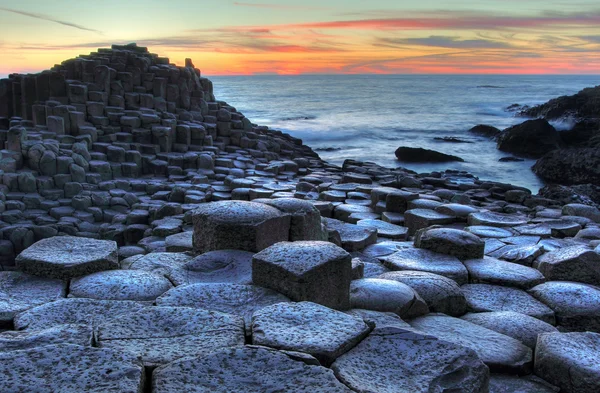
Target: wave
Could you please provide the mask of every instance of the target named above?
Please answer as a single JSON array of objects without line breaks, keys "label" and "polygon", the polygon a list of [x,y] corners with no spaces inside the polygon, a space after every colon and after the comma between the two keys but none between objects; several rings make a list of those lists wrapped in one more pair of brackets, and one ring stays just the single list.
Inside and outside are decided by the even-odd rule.
[{"label": "wave", "polygon": [[484,88],[497,89],[501,89],[506,88],[502,86],[492,85],[478,85],[477,88]]},{"label": "wave", "polygon": [[307,115],[309,116],[303,115],[299,115],[301,116],[297,116],[287,117],[279,119],[281,121],[292,121],[309,120],[313,120],[317,119],[317,116],[313,115]]}]

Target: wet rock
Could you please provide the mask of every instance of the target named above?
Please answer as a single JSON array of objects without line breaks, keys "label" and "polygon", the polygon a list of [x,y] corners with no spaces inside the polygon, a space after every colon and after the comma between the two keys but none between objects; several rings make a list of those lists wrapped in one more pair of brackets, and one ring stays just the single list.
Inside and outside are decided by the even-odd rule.
[{"label": "wet rock", "polygon": [[518,125],[513,126],[503,131],[498,137],[498,149],[504,151],[519,155],[538,158],[547,153],[558,148],[560,143],[560,138],[556,129],[543,119],[536,119],[527,121]]},{"label": "wet rock", "polygon": [[25,250],[16,259],[16,266],[24,272],[35,275],[53,278],[66,279],[89,274],[100,271],[119,268],[117,243],[113,241],[100,240],[68,236],[59,236],[41,240]]},{"label": "wet rock", "polygon": [[99,348],[109,348],[133,353],[141,358],[144,365],[153,366],[169,363],[179,358],[191,356],[200,356],[221,348],[244,344],[244,327],[243,318],[218,312],[184,307],[149,307],[104,323],[98,326],[97,340]]},{"label": "wet rock", "polygon": [[562,211],[563,215],[570,216],[575,216],[587,218],[597,223],[600,223],[600,211],[598,208],[591,206],[579,204],[570,204],[563,206]]},{"label": "wet rock", "polygon": [[330,369],[314,365],[309,365],[295,359],[285,352],[262,347],[244,346],[224,349],[205,356],[193,358],[185,358],[158,368],[153,372],[152,386],[155,393],[166,393],[178,391],[193,393],[231,393],[236,392],[259,393],[269,391],[283,391],[293,393],[348,393],[352,391],[338,381]]},{"label": "wet rock", "polygon": [[469,128],[469,132],[481,135],[492,138],[496,137],[503,132],[499,129],[495,127],[487,125],[480,124],[475,126],[470,129]]},{"label": "wet rock", "polygon": [[555,324],[554,312],[544,304],[538,301],[526,292],[518,289],[486,284],[468,284],[462,286],[461,289],[466,299],[468,310],[474,312],[505,311],[512,311],[517,312],[534,317],[551,324]]},{"label": "wet rock", "polygon": [[396,225],[379,220],[375,219],[365,219],[363,220],[359,220],[356,225],[369,228],[372,228],[376,230],[379,237],[387,238],[395,240],[405,240],[407,236],[408,228],[402,226]]},{"label": "wet rock", "polygon": [[21,350],[48,345],[57,344],[71,344],[91,347],[93,340],[93,331],[91,325],[75,324],[66,324],[64,325],[59,325],[40,330],[7,331],[0,334],[0,352]]},{"label": "wet rock", "polygon": [[405,219],[405,226],[409,228],[408,235],[414,235],[417,230],[434,225],[442,225],[454,222],[455,218],[449,215],[442,214],[430,209],[412,209],[406,211],[404,215]]},{"label": "wet rock", "polygon": [[167,276],[175,285],[187,285],[197,283],[227,283],[248,284],[252,284],[252,260],[253,254],[245,251],[229,250],[220,250],[205,253],[189,261],[177,269],[170,270]]},{"label": "wet rock", "polygon": [[537,268],[549,281],[575,281],[595,285],[600,285],[600,255],[596,253],[588,247],[582,245],[578,246],[565,247],[548,253],[541,256],[533,263],[533,267]]},{"label": "wet rock", "polygon": [[383,263],[387,267],[391,270],[405,270],[422,271],[437,274],[452,279],[460,285],[467,283],[468,279],[468,272],[464,265],[455,257],[443,254],[436,253],[432,251],[423,249],[407,248],[390,255],[379,258]]},{"label": "wet rock", "polygon": [[444,313],[453,316],[462,316],[466,311],[466,300],[459,286],[452,280],[443,276],[427,272],[411,271],[397,271],[380,274],[379,279],[391,280],[403,283],[415,290],[426,303],[429,308],[432,312]]},{"label": "wet rock", "polygon": [[269,289],[252,285],[247,285],[223,283],[214,283],[212,284],[194,284],[177,287],[170,290],[165,293],[156,300],[157,306],[187,307],[191,307],[222,312],[223,313],[241,316],[244,318],[249,333],[250,331],[252,314],[256,311],[273,304],[291,301],[279,293]]},{"label": "wet rock", "polygon": [[491,257],[501,259],[510,262],[530,267],[533,263],[533,261],[544,253],[544,248],[540,245],[507,245],[487,254]]},{"label": "wet rock", "polygon": [[252,317],[252,344],[266,346],[278,349],[297,351],[307,353],[315,357],[324,365],[329,365],[337,358],[349,350],[368,334],[369,329],[362,319],[310,302],[302,302],[298,303],[281,303],[265,307],[255,312]]},{"label": "wet rock", "polygon": [[31,330],[44,329],[63,324],[87,324],[95,326],[107,320],[117,318],[122,314],[132,313],[141,309],[146,306],[138,302],[126,301],[102,300],[78,298],[68,298],[59,300],[36,307],[21,313],[16,316],[14,322],[14,327],[18,330],[27,329]]},{"label": "wet rock", "polygon": [[467,393],[473,392],[482,393],[487,391],[489,371],[473,350],[447,341],[440,340],[432,336],[395,327],[384,327],[376,330],[349,352],[339,358],[333,363],[332,368],[341,381],[357,392],[410,392],[456,390]]},{"label": "wet rock", "polygon": [[259,203],[240,201],[223,201],[204,204],[197,208],[193,213],[194,233],[193,238],[194,248],[197,253],[226,249],[234,249],[257,252],[281,241],[287,241],[289,237],[290,225],[290,216],[282,213],[276,208]]},{"label": "wet rock", "polygon": [[446,340],[473,350],[477,353],[479,357],[493,372],[510,372],[525,373],[531,369],[532,363],[532,351],[515,339],[461,319],[455,318],[441,314],[431,314],[426,316],[417,318],[409,322],[412,327],[423,333],[432,335],[442,340]]},{"label": "wet rock", "polygon": [[539,336],[535,354],[535,374],[557,386],[566,393],[591,393],[599,391],[600,387],[600,334],[587,332],[585,333],[546,333]]},{"label": "wet rock", "polygon": [[435,252],[454,256],[462,260],[466,259],[481,258],[484,256],[484,249],[485,243],[478,237],[468,232],[450,228],[435,228],[417,232],[415,239],[415,247],[430,250]]},{"label": "wet rock", "polygon": [[364,278],[366,279],[353,280],[350,289],[350,300],[352,308],[388,312],[392,312],[402,317],[413,317],[425,314],[429,312],[427,305],[411,287],[398,281],[378,278]]},{"label": "wet rock", "polygon": [[533,172],[541,178],[550,183],[554,183],[570,185],[587,184],[587,183],[596,184],[600,181],[600,148],[585,147],[583,148],[577,148],[559,149],[549,152],[541,157],[532,167]]},{"label": "wet rock", "polygon": [[510,229],[504,228],[500,228],[492,226],[478,225],[471,226],[465,227],[465,231],[469,232],[480,237],[487,238],[505,238],[513,236],[515,234]]},{"label": "wet rock", "polygon": [[489,257],[467,260],[463,262],[469,273],[470,282],[474,284],[490,284],[514,287],[526,290],[544,282],[545,278],[538,270],[518,264],[504,261]]},{"label": "wet rock", "polygon": [[459,157],[442,153],[432,150],[420,148],[416,148],[400,146],[395,152],[396,157],[399,161],[408,162],[451,162],[456,161],[463,162],[464,160]]},{"label": "wet rock", "polygon": [[535,349],[536,344],[539,334],[558,331],[555,327],[541,320],[519,312],[509,311],[497,311],[495,312],[486,312],[468,313],[461,318],[463,319],[486,328],[514,338],[518,340],[531,349]]},{"label": "wet rock", "polygon": [[154,301],[160,295],[173,287],[167,278],[159,274],[138,270],[116,270],[112,271],[100,272],[71,280],[69,296],[74,297],[104,300]]},{"label": "wet rock", "polygon": [[600,332],[600,288],[586,284],[573,282],[557,281],[550,281],[532,288],[529,292],[537,299],[545,304],[555,312],[557,327],[562,331],[586,331]]},{"label": "wet rock", "polygon": [[325,218],[325,224],[328,230],[335,231],[340,235],[341,245],[346,251],[358,251],[363,249],[377,241],[377,230],[369,227],[361,227],[356,225],[350,224],[334,219]]},{"label": "wet rock", "polygon": [[349,291],[352,274],[351,258],[349,254],[339,247],[327,242],[281,242],[270,247],[255,255],[253,259],[252,270],[252,276],[254,284],[275,290],[289,297],[295,301],[310,301],[337,309],[349,309]]},{"label": "wet rock", "polygon": [[66,282],[60,280],[43,278],[16,271],[0,271],[0,328],[6,327],[10,327],[15,314],[37,306],[57,300],[66,296]]},{"label": "wet rock", "polygon": [[526,218],[517,215],[497,213],[487,211],[489,212],[480,212],[469,215],[468,222],[470,226],[480,226],[503,227],[510,227],[527,224]]},{"label": "wet rock", "polygon": [[139,392],[143,390],[144,378],[143,368],[139,360],[133,355],[125,352],[67,344],[57,344],[16,351],[0,352],[0,391],[7,392],[28,392],[39,391],[41,385],[46,391],[59,392],[83,392],[100,393],[109,391],[120,392]]}]

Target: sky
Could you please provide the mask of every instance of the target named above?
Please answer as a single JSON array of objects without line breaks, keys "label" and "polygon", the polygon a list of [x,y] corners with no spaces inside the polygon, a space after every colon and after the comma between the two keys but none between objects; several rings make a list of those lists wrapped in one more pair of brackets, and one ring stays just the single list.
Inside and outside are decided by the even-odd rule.
[{"label": "sky", "polygon": [[344,74],[422,74],[431,73],[454,74],[600,74],[600,2],[596,0],[456,0],[452,1],[434,0],[406,1],[402,0],[250,0],[240,1],[218,0],[19,0],[0,0],[0,77],[15,72],[38,72],[77,55],[89,53],[100,47],[134,42],[170,59],[172,63],[183,65],[186,58],[191,58],[204,75],[295,74],[323,73]]}]

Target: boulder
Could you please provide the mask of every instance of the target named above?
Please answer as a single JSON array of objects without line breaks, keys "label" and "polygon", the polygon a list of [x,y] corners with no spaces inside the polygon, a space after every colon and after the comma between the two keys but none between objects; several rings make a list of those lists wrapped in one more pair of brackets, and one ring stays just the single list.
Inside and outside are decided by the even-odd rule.
[{"label": "boulder", "polygon": [[352,350],[338,358],[332,365],[332,369],[341,381],[357,392],[403,393],[424,392],[459,391],[466,393],[483,393],[488,391],[489,371],[472,349],[439,339],[433,336],[396,327],[376,328],[372,333]]},{"label": "boulder", "polygon": [[525,373],[531,369],[532,363],[532,350],[514,338],[501,334],[464,320],[440,314],[430,314],[410,321],[411,326],[423,333],[435,336],[441,340],[446,340],[473,350],[477,353],[480,359],[494,372]]},{"label": "boulder", "polygon": [[244,323],[241,317],[213,311],[184,307],[168,307],[160,306],[145,308],[133,313],[103,323],[98,326],[97,345],[101,348],[109,348],[134,354],[140,357],[145,366],[154,366],[169,363],[179,358],[190,356],[200,356],[221,348],[240,345],[244,345]]},{"label": "boulder", "polygon": [[544,155],[533,165],[532,169],[534,173],[547,182],[563,184],[567,185],[591,183],[596,185],[600,184],[600,149],[596,147],[586,147],[582,148],[576,148],[562,149],[551,151]]},{"label": "boulder", "polygon": [[173,287],[169,280],[163,276],[155,273],[139,270],[116,270],[96,273],[71,280],[69,296],[74,297],[106,300],[154,301],[159,296]]},{"label": "boulder", "polygon": [[157,393],[186,392],[193,393],[253,393],[272,392],[309,393],[349,393],[353,392],[337,380],[333,372],[327,368],[312,364],[307,364],[299,359],[304,359],[292,353],[254,346],[243,346],[224,349],[205,356],[181,359],[155,369],[152,378],[152,392]]},{"label": "boulder", "polygon": [[69,236],[59,236],[40,240],[22,252],[16,259],[16,267],[23,271],[30,274],[52,278],[65,279],[86,275],[101,271],[119,268],[117,243],[113,241],[101,240]]},{"label": "boulder", "polygon": [[228,249],[235,249],[254,252],[260,251],[278,242],[288,240],[290,229],[290,216],[273,207],[259,203],[243,201],[223,201],[203,204],[194,211],[193,216],[194,231],[193,238],[194,249],[198,254],[210,251]]},{"label": "boulder", "polygon": [[525,122],[506,129],[498,136],[497,145],[499,150],[522,156],[538,158],[551,151],[560,147],[560,137],[556,129],[543,119],[527,120]]},{"label": "boulder", "polygon": [[539,336],[535,354],[535,374],[557,386],[565,393],[594,393],[600,391],[600,334],[587,332],[583,333],[544,333]]},{"label": "boulder", "polygon": [[340,247],[328,242],[303,241],[305,242],[282,242],[274,245],[254,255],[252,266],[252,278],[254,284],[275,290],[287,296],[294,301],[310,301],[337,309],[346,309],[350,306],[349,297],[350,282],[352,278],[352,268],[350,255]]},{"label": "boulder", "polygon": [[277,349],[296,351],[310,354],[316,358],[324,365],[328,366],[337,358],[352,348],[366,336],[370,330],[361,317],[354,316],[313,303],[307,302],[298,303],[280,303],[265,307],[255,312],[252,317],[252,343]]},{"label": "boulder", "polygon": [[388,312],[392,312],[402,317],[414,317],[428,313],[429,309],[423,299],[409,286],[398,281],[378,278],[366,278],[351,281],[350,300],[352,308]]},{"label": "boulder", "polygon": [[25,392],[38,392],[43,386],[43,391],[52,392],[86,392],[95,393],[118,392],[143,392],[144,380],[144,370],[140,361],[132,354],[118,350],[104,349],[68,344],[56,344],[15,351],[0,352],[0,391],[8,393]]},{"label": "boulder", "polygon": [[485,243],[477,236],[465,231],[449,228],[435,228],[418,231],[415,238],[415,247],[430,250],[435,252],[454,256],[462,260],[478,258],[483,258]]},{"label": "boulder", "polygon": [[600,255],[585,245],[565,247],[545,254],[541,256],[534,261],[533,266],[539,270],[545,277],[548,281],[575,281],[600,286]]},{"label": "boulder", "polygon": [[583,217],[600,224],[600,211],[597,207],[574,203],[563,206],[562,211],[562,215],[572,216]]},{"label": "boulder", "polygon": [[468,130],[469,132],[480,135],[488,137],[493,138],[497,137],[502,131],[499,129],[495,127],[488,125],[480,124],[475,126]]},{"label": "boulder", "polygon": [[453,162],[455,161],[462,162],[465,161],[461,158],[456,156],[446,154],[432,150],[420,148],[416,148],[401,146],[395,152],[396,157],[399,161],[406,162]]}]

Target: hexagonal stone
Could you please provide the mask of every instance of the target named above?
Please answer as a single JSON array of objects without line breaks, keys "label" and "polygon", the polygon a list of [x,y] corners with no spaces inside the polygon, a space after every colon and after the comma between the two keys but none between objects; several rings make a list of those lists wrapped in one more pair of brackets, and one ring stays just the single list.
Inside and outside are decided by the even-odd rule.
[{"label": "hexagonal stone", "polygon": [[497,212],[486,211],[488,212],[479,212],[470,214],[468,218],[468,224],[471,226],[478,226],[507,227],[511,227],[515,226],[524,225],[528,223],[527,219],[525,217],[519,216],[513,214],[495,213]]},{"label": "hexagonal stone", "polygon": [[454,256],[462,260],[466,259],[481,258],[484,256],[485,243],[478,237],[468,232],[450,228],[435,228],[421,231],[418,232],[415,238],[415,247],[429,250],[440,253]]},{"label": "hexagonal stone", "polygon": [[180,268],[190,261],[192,257],[183,253],[155,252],[140,256],[130,263],[126,264],[122,260],[122,265],[126,265],[127,269],[145,271],[167,276],[172,270],[176,270]]},{"label": "hexagonal stone", "polygon": [[252,393],[275,392],[304,393],[349,393],[353,392],[337,380],[333,372],[327,368],[315,365],[306,364],[286,352],[273,350],[268,348],[249,346],[245,346],[226,349],[214,352],[206,356],[182,359],[158,368],[153,372],[152,385],[154,393],[186,392],[191,393]]},{"label": "hexagonal stone", "polygon": [[80,237],[64,236],[59,236],[51,238],[43,239],[23,251],[15,260],[17,268],[27,273],[53,278],[66,279],[90,274],[95,272],[119,268],[117,243],[113,241],[99,240]]},{"label": "hexagonal stone", "polygon": [[104,323],[98,326],[97,341],[98,347],[126,351],[140,356],[144,365],[151,366],[165,364],[182,357],[203,355],[218,349],[238,345],[244,345],[245,340],[244,331],[244,323],[241,317],[218,312],[186,307],[149,307]]},{"label": "hexagonal stone", "polygon": [[464,320],[440,314],[429,314],[429,315],[417,318],[409,322],[412,327],[424,333],[470,348],[476,352],[481,360],[493,371],[500,372],[527,372],[532,366],[532,350],[515,339]]},{"label": "hexagonal stone", "polygon": [[453,280],[460,285],[468,282],[468,273],[464,265],[455,257],[448,255],[436,253],[429,250],[414,248],[407,248],[390,255],[379,258],[389,270],[408,270],[428,272],[444,276]]},{"label": "hexagonal stone", "polygon": [[395,327],[405,329],[412,329],[410,325],[399,317],[398,315],[390,312],[384,312],[361,309],[353,309],[346,311],[347,314],[362,318],[367,325],[372,329],[388,327]]},{"label": "hexagonal stone", "polygon": [[397,240],[405,240],[408,232],[408,228],[401,226],[392,224],[381,220],[375,219],[364,219],[358,221],[356,225],[375,229],[379,237],[387,238]]},{"label": "hexagonal stone", "polygon": [[360,226],[333,219],[325,218],[324,221],[328,230],[333,230],[339,232],[342,247],[348,251],[359,251],[377,242],[377,230],[369,227],[360,227]]},{"label": "hexagonal stone", "polygon": [[545,278],[538,270],[518,264],[504,261],[489,257],[485,257],[481,259],[471,259],[463,262],[469,273],[470,282],[476,284],[491,284],[514,287],[526,290],[544,282]]},{"label": "hexagonal stone", "polygon": [[272,289],[285,295],[295,301],[312,301],[332,308],[341,309],[349,309],[349,290],[352,277],[352,268],[350,255],[338,246],[328,242],[310,242],[282,242],[274,245],[254,255],[252,269],[253,284]]},{"label": "hexagonal stone", "polygon": [[600,210],[594,206],[590,206],[581,204],[568,204],[562,207],[562,214],[568,216],[575,216],[584,217],[589,219],[597,223],[600,223]]},{"label": "hexagonal stone", "polygon": [[371,331],[362,319],[357,317],[310,302],[302,302],[298,303],[280,303],[265,307],[255,312],[252,317],[252,344],[266,346],[277,349],[296,351],[307,353],[315,357],[324,365],[329,365],[338,357],[352,348]]},{"label": "hexagonal stone", "polygon": [[558,328],[563,331],[586,331],[600,332],[600,288],[586,284],[573,282],[557,281],[551,281],[539,285],[531,289],[529,293],[552,309],[555,313]]},{"label": "hexagonal stone", "polygon": [[65,324],[67,325],[59,325],[41,330],[7,331],[0,334],[0,352],[27,349],[47,345],[65,343],[91,347],[93,340],[93,331],[91,325]]},{"label": "hexagonal stone", "polygon": [[499,333],[515,338],[530,348],[535,349],[538,335],[542,333],[559,331],[555,327],[539,319],[520,313],[512,311],[500,311],[496,312],[482,312],[465,314],[462,318],[463,319]]},{"label": "hexagonal stone", "polygon": [[465,231],[469,232],[477,236],[485,238],[504,238],[509,237],[514,235],[514,232],[507,228],[500,228],[492,226],[478,225],[471,226],[465,227]]},{"label": "hexagonal stone", "polygon": [[577,246],[565,247],[545,254],[541,256],[533,263],[533,267],[537,268],[549,281],[573,281],[585,283],[593,285],[600,285],[600,254],[585,246],[581,245]]},{"label": "hexagonal stone", "polygon": [[539,245],[507,245],[495,251],[489,253],[488,256],[530,267],[535,259],[544,253],[544,248]]},{"label": "hexagonal stone", "polygon": [[490,377],[490,393],[558,393],[560,389],[533,375],[522,377],[500,374],[492,374]]},{"label": "hexagonal stone", "polygon": [[400,393],[454,391],[468,393],[487,393],[489,371],[474,351],[468,348],[421,333],[395,327],[377,328],[353,349],[340,357],[333,363],[332,368],[340,380],[357,392]]},{"label": "hexagonal stone", "polygon": [[404,214],[405,220],[405,226],[408,227],[408,235],[414,235],[417,230],[434,225],[439,225],[450,224],[454,222],[455,218],[452,216],[436,212],[435,210],[427,209],[413,209],[407,210]]},{"label": "hexagonal stone", "polygon": [[66,282],[56,279],[43,278],[16,271],[0,271],[0,328],[6,327],[10,327],[15,314],[42,304],[54,301],[58,299],[66,296]]},{"label": "hexagonal stone", "polygon": [[397,281],[405,284],[415,290],[426,303],[431,312],[438,312],[453,316],[460,316],[466,313],[466,301],[464,295],[456,282],[446,277],[432,273],[416,271],[396,271],[382,274],[378,278]]},{"label": "hexagonal stone", "polygon": [[78,278],[71,281],[69,297],[74,297],[104,300],[122,300],[145,301],[153,301],[159,296],[173,287],[170,281],[162,275],[157,274],[140,270],[115,270],[95,273],[88,276]]},{"label": "hexagonal stone", "polygon": [[278,198],[276,199],[256,199],[252,202],[257,202],[264,203],[270,206],[274,207],[282,212],[291,216],[289,241],[315,240],[326,240],[325,236],[321,228],[321,215],[319,211],[311,202],[295,198]]},{"label": "hexagonal stone", "polygon": [[185,231],[180,233],[179,233],[168,236],[165,239],[165,244],[167,252],[174,252],[172,253],[182,252],[193,251],[193,231]]},{"label": "hexagonal stone", "polygon": [[19,392],[84,392],[97,393],[116,392],[121,393],[142,391],[144,382],[144,371],[140,361],[132,354],[125,352],[107,349],[93,348],[69,344],[56,344],[15,351],[0,352],[0,391],[8,393]]},{"label": "hexagonal stone", "polygon": [[538,301],[526,292],[520,289],[486,284],[467,284],[460,287],[465,296],[468,310],[474,312],[505,311],[512,311],[531,316],[551,324],[555,323],[554,312],[544,304]]},{"label": "hexagonal stone", "polygon": [[199,308],[242,316],[245,320],[248,328],[250,328],[251,317],[254,312],[272,304],[291,301],[286,297],[279,293],[269,289],[252,285],[246,285],[223,283],[217,284],[195,284],[182,286],[171,289],[165,293],[156,300],[157,305],[162,306],[179,306]]},{"label": "hexagonal stone", "polygon": [[425,314],[429,312],[427,305],[411,287],[400,282],[390,280],[374,278],[366,278],[352,281],[350,291],[350,300],[352,308],[387,312],[392,312],[402,317],[413,317]]},{"label": "hexagonal stone", "polygon": [[200,254],[210,251],[226,249],[235,249],[256,252],[260,251],[278,242],[287,241],[289,237],[290,225],[290,216],[282,213],[276,208],[260,203],[241,201],[222,201],[203,204],[194,211],[193,216],[194,231],[193,238],[194,250]]},{"label": "hexagonal stone", "polygon": [[186,285],[198,283],[225,283],[248,284],[252,284],[252,258],[254,254],[246,251],[230,250],[220,250],[205,253],[189,261],[184,265],[177,269],[173,269],[166,275],[176,286],[181,285]]},{"label": "hexagonal stone", "polygon": [[14,326],[16,330],[28,329],[33,330],[46,329],[55,326],[65,324],[88,324],[94,326],[107,320],[119,317],[120,315],[135,312],[147,306],[138,302],[128,301],[100,300],[79,298],[68,298],[62,299],[36,307],[21,313],[17,314],[14,320]]},{"label": "hexagonal stone", "polygon": [[595,393],[600,391],[600,334],[586,332],[584,333],[546,333],[539,336],[535,354],[535,374],[561,388],[561,392],[572,393]]}]

